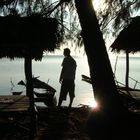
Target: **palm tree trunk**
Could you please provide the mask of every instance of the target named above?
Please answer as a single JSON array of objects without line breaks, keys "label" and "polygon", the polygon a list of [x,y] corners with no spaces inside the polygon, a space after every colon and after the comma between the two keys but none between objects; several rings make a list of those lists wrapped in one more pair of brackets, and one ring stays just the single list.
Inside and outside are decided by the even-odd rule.
[{"label": "palm tree trunk", "polygon": [[101,33],[96,15],[92,5],[92,0],[75,0],[77,11],[82,29],[82,35],[84,43],[85,49],[87,55],[90,72],[94,94],[96,100],[102,109],[116,111],[121,109],[122,105],[119,99],[119,97],[115,83],[111,66],[108,55],[106,49],[105,43],[103,39],[102,33]]}]

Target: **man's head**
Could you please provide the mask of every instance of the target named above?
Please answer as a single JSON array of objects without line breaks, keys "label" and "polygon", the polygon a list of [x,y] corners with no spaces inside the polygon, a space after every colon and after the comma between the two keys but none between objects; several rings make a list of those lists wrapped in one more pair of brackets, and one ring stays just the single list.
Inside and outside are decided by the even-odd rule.
[{"label": "man's head", "polygon": [[70,49],[69,48],[65,48],[63,53],[65,57],[66,56],[70,56]]}]

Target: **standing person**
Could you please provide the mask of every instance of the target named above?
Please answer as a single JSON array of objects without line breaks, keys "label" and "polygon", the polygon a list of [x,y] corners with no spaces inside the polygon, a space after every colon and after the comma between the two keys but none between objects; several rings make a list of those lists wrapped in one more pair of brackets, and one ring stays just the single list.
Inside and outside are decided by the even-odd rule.
[{"label": "standing person", "polygon": [[59,81],[61,83],[61,87],[59,100],[58,105],[60,107],[62,103],[63,100],[66,100],[67,94],[69,93],[70,100],[69,107],[71,107],[73,102],[73,100],[75,96],[75,82],[74,84],[76,69],[76,62],[70,54],[70,49],[66,48],[65,47],[63,54],[65,58],[63,60],[62,64],[62,68]]}]

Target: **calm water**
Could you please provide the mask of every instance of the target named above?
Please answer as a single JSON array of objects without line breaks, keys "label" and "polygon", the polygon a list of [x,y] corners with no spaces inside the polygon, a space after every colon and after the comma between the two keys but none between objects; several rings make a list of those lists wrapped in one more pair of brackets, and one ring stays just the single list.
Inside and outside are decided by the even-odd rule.
[{"label": "calm water", "polygon": [[[129,82],[129,86],[132,88],[134,88],[135,84],[136,84],[136,88],[139,89],[140,89],[140,84],[137,84],[136,83],[135,79],[136,80],[139,82],[140,82],[140,57],[131,56],[129,60],[129,77],[130,75]],[[115,76],[116,74],[116,79],[120,82],[124,84],[125,82],[126,66],[126,58],[124,56],[120,56],[119,58],[118,56],[116,71]],[[115,68],[113,67],[115,67],[116,57],[110,57],[110,59],[112,66],[113,72]],[[135,80],[132,80],[133,79]]]},{"label": "calm water", "polygon": [[[24,60],[22,59],[16,59],[11,61],[11,60],[4,58],[5,59],[0,59],[0,79],[1,77],[0,84],[0,94],[3,95],[11,94],[11,88],[16,91],[25,90],[25,87],[19,86],[17,86],[17,83],[21,80],[25,80],[24,71]],[[57,90],[56,95],[57,99],[58,99],[60,88],[59,80],[59,76],[61,69],[61,65],[63,58],[63,56],[59,55],[49,55],[44,57],[43,57],[42,61],[33,61],[33,66],[32,70],[34,76],[40,76],[39,79],[45,82],[47,82]],[[73,104],[74,106],[78,106],[80,104],[87,104],[87,105],[91,104],[91,103],[94,98],[91,85],[81,80],[81,75],[84,74],[89,76],[89,71],[86,56],[74,56],[74,57],[77,62],[76,81],[75,80],[76,87],[75,91],[76,95],[76,97]],[[131,57],[130,60],[130,76],[135,79],[140,81],[140,73],[139,75],[140,67],[140,58],[138,57]],[[119,57],[117,63],[116,76],[117,80],[123,83],[124,83],[125,79],[125,57]],[[110,58],[113,70],[114,70],[115,63],[116,57],[110,57]],[[131,80],[130,83],[131,87],[135,86],[135,82]],[[69,100],[69,97],[67,101],[63,103],[63,105],[67,105]],[[16,86],[14,87],[12,86],[11,81]],[[137,88],[140,88],[140,85],[137,85]]]}]

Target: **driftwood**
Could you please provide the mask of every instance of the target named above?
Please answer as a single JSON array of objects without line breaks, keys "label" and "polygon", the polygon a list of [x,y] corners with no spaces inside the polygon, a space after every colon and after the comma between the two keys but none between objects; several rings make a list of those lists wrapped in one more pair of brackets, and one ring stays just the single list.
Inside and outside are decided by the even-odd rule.
[{"label": "driftwood", "polygon": [[88,83],[92,84],[91,79],[91,78],[85,75],[82,75],[82,80]]}]

